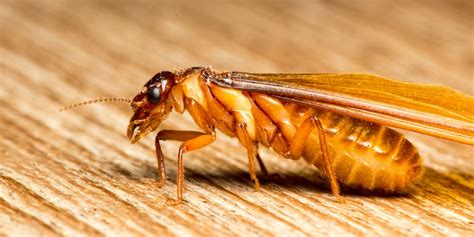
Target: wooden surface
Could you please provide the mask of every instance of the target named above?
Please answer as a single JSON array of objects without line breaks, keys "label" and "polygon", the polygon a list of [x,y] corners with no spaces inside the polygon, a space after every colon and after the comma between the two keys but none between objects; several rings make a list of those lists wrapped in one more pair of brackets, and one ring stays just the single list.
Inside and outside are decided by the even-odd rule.
[{"label": "wooden surface", "polygon": [[[104,96],[132,97],[151,76],[158,71],[200,65],[211,65],[215,68],[257,72],[369,72],[401,80],[447,85],[468,94],[473,95],[473,11],[473,1],[386,1],[297,1],[290,3],[282,1],[222,3],[216,0],[198,4],[171,1],[150,3],[133,1],[15,1],[1,0],[0,5],[0,157],[0,236],[80,236],[155,235],[159,236],[214,235],[268,236],[355,235],[474,235],[474,148],[408,132],[407,137],[418,146],[425,160],[425,175],[418,183],[400,195],[363,194],[345,190],[346,204],[335,202],[318,171],[302,162],[287,161],[266,150],[262,151],[268,170],[281,176],[264,183],[261,192],[254,192],[247,173],[247,160],[244,149],[236,141],[219,134],[218,141],[209,147],[186,156],[186,204],[178,206],[165,206],[165,199],[175,196],[177,142],[163,143],[169,177],[164,188],[156,188],[157,175],[152,135],[134,146],[128,143],[124,132],[132,109],[122,104],[99,104],[61,113],[57,111],[61,106],[86,99]],[[189,117],[173,114],[161,127],[182,129],[196,128]]]}]

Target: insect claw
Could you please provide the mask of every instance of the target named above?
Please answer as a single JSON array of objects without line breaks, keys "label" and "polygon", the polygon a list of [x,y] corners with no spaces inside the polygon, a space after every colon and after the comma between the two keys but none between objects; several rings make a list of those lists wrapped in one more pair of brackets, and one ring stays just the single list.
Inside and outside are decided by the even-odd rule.
[{"label": "insect claw", "polygon": [[183,199],[175,199],[169,198],[166,200],[166,204],[170,206],[175,206],[181,204],[183,201]]},{"label": "insect claw", "polygon": [[260,184],[258,179],[254,179],[253,181],[254,183],[254,187],[256,192],[260,191]]},{"label": "insect claw", "polygon": [[339,203],[343,204],[347,203],[346,199],[341,196],[337,195],[336,198]]}]

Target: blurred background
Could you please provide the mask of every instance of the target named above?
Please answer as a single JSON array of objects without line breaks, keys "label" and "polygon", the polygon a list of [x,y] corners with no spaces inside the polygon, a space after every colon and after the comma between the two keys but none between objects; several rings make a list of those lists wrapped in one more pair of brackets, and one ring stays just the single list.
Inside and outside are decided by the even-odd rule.
[{"label": "blurred background", "polygon": [[[0,5],[0,235],[157,235],[206,235],[210,233],[226,235],[291,235],[333,234],[374,235],[423,234],[472,234],[473,218],[473,148],[412,133],[407,135],[419,148],[426,161],[426,175],[407,197],[387,198],[375,196],[349,196],[347,205],[336,204],[328,192],[325,181],[316,171],[300,163],[283,160],[264,150],[267,167],[273,173],[281,173],[285,179],[264,184],[262,192],[254,193],[247,172],[246,155],[242,148],[231,139],[221,135],[211,147],[195,153],[186,162],[187,205],[175,209],[163,207],[164,200],[175,195],[175,159],[178,143],[164,143],[169,180],[162,190],[154,185],[157,179],[152,135],[135,146],[129,145],[124,133],[132,110],[124,105],[98,104],[62,113],[56,111],[64,105],[99,97],[133,97],[147,80],[159,71],[209,65],[218,70],[233,70],[255,72],[366,72],[400,80],[449,86],[470,95],[474,94],[473,0],[384,1],[215,1],[117,1],[57,0],[53,1],[1,0]],[[189,116],[171,115],[162,128],[186,129],[195,128]]]},{"label": "blurred background", "polygon": [[[449,82],[450,86],[469,92],[473,90],[462,85],[462,77],[471,76],[473,59],[472,48],[473,9],[471,1],[403,1],[399,2],[385,1],[204,1],[197,3],[185,1],[51,1],[47,3],[21,0],[17,1],[2,1],[2,48],[13,50],[20,55],[31,55],[38,59],[49,59],[44,67],[68,67],[63,70],[71,74],[67,78],[81,78],[81,83],[91,78],[100,78],[105,84],[114,81],[126,81],[135,83],[138,88],[151,74],[166,69],[181,68],[196,65],[211,65],[218,69],[267,72],[371,72],[402,80],[424,81],[434,83]],[[78,60],[77,55],[85,57],[89,60]]]}]

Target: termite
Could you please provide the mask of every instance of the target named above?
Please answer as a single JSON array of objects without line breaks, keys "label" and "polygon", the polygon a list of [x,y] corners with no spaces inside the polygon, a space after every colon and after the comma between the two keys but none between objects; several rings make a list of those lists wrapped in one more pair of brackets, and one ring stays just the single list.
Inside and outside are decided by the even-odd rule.
[{"label": "termite", "polygon": [[474,98],[445,87],[402,82],[366,74],[261,74],[238,72],[218,72],[208,67],[193,67],[173,72],[163,71],[152,77],[132,100],[117,98],[101,99],[97,101],[120,101],[129,103],[134,111],[127,129],[127,136],[132,143],[136,143],[147,134],[156,130],[172,109],[179,113],[188,111],[201,131],[162,130],[157,133],[155,143],[159,177],[158,186],[162,188],[166,179],[165,165],[160,142],[167,140],[181,141],[177,160],[177,198],[171,200],[171,204],[182,203],[184,188],[184,166],[183,157],[185,153],[207,146],[216,140],[216,128],[231,137],[236,137],[247,150],[249,173],[256,190],[261,188],[255,170],[256,159],[263,174],[268,175],[265,166],[258,153],[258,145],[269,147],[284,158],[296,160],[303,158],[323,172],[328,179],[333,195],[341,201],[339,185],[370,190],[399,191],[416,180],[422,175],[422,160],[416,147],[401,134],[389,127],[405,129],[474,146]]}]

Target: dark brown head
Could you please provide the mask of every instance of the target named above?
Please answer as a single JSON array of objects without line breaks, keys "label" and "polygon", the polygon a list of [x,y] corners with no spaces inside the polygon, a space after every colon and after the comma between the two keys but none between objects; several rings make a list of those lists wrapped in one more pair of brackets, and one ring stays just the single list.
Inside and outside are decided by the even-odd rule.
[{"label": "dark brown head", "polygon": [[134,143],[138,141],[148,133],[157,129],[166,116],[172,109],[172,102],[170,99],[170,93],[172,88],[175,84],[175,76],[172,72],[164,71],[157,74],[148,81],[141,90],[139,94],[135,96],[131,103],[134,113],[130,120],[127,131],[127,135],[131,142]]}]

